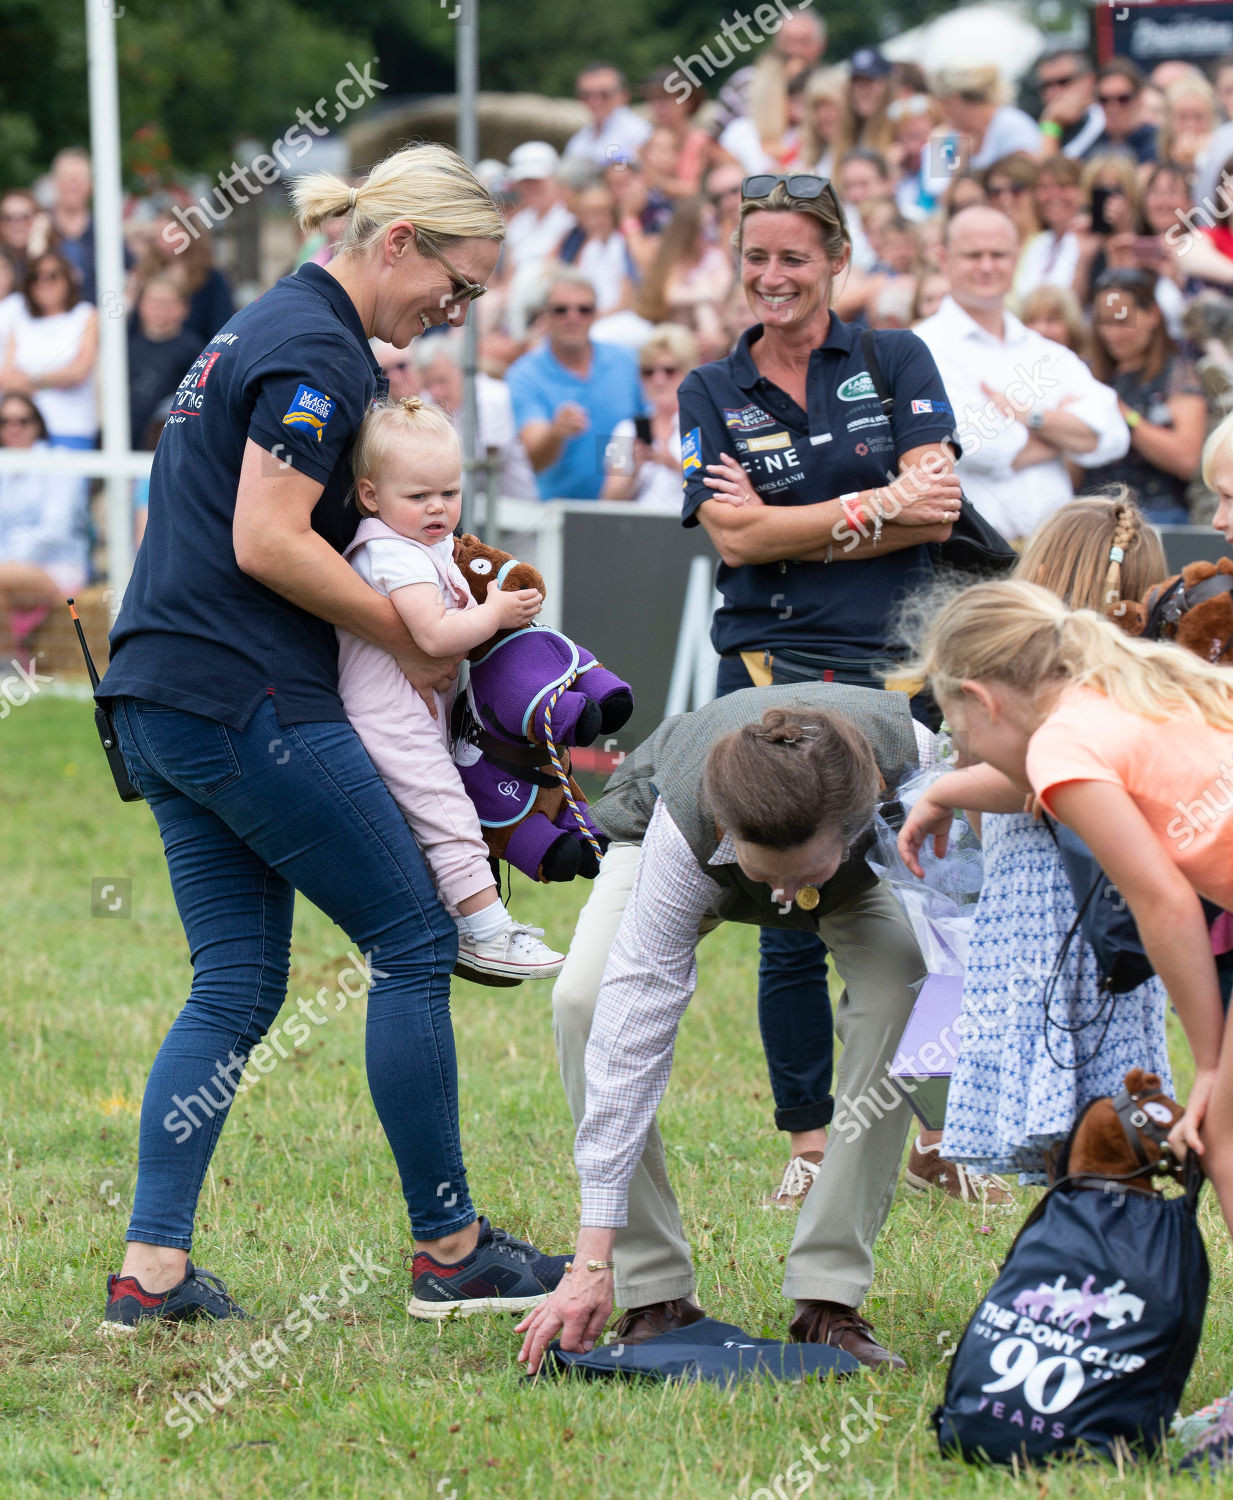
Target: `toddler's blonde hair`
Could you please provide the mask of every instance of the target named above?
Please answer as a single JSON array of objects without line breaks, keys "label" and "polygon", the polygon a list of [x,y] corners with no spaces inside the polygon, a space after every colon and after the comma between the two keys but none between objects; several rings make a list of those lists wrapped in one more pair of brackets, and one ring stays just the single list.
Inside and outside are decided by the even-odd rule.
[{"label": "toddler's blonde hair", "polygon": [[371,516],[378,513],[359,498],[358,488],[361,481],[367,480],[375,483],[392,446],[397,443],[425,445],[451,445],[457,454],[460,473],[462,465],[462,448],[456,432],[448,418],[439,408],[426,405],[418,395],[398,399],[387,398],[372,405],[361,424],[351,455],[354,484],[351,494],[357,509],[362,515]]},{"label": "toddler's blonde hair", "polygon": [[1233,465],[1233,411],[1215,427],[1206,440],[1201,455],[1200,471],[1203,483],[1211,490],[1215,491],[1214,474],[1216,467],[1223,465]]}]

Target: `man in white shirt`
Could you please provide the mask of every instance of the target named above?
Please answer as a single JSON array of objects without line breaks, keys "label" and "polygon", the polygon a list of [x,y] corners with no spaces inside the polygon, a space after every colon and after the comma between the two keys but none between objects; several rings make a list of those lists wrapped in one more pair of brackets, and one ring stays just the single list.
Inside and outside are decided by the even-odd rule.
[{"label": "man in white shirt", "polygon": [[1098,382],[1077,355],[1027,328],[1005,307],[1018,255],[1018,233],[1010,219],[991,207],[975,206],[960,212],[949,224],[944,265],[952,289],[936,313],[915,328],[933,355],[952,404],[962,456],[955,467],[967,497],[1011,541],[1027,537],[1041,521],[1074,496],[1066,461],[1094,469],[1124,456],[1131,438],[1114,391]]},{"label": "man in white shirt", "polygon": [[620,70],[608,64],[596,63],[583,70],[577,78],[576,93],[592,115],[592,124],[577,131],[566,144],[565,155],[587,157],[602,168],[611,165],[614,160],[627,160],[637,156],[639,149],[651,134],[651,125],[628,107],[629,96],[626,81]]},{"label": "man in white shirt", "polygon": [[542,141],[529,141],[515,148],[508,161],[508,179],[517,189],[520,207],[507,221],[504,251],[514,272],[528,265],[538,266],[554,257],[561,240],[574,226],[575,220],[565,203],[563,189],[555,177],[561,160],[552,145]]}]

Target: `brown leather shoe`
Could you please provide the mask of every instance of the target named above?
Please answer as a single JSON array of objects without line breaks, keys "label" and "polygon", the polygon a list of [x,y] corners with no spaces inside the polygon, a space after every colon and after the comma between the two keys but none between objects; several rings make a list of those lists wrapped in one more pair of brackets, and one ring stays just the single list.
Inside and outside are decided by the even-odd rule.
[{"label": "brown leather shoe", "polygon": [[639,1344],[674,1330],[686,1327],[706,1317],[705,1311],[687,1298],[664,1301],[638,1308],[630,1308],[622,1313],[612,1330],[612,1341],[629,1344]]},{"label": "brown leather shoe", "polygon": [[790,1337],[797,1342],[827,1344],[845,1350],[866,1366],[875,1369],[887,1367],[897,1370],[907,1369],[904,1361],[877,1342],[872,1326],[853,1308],[833,1302],[814,1300],[797,1300],[797,1312],[789,1327]]}]

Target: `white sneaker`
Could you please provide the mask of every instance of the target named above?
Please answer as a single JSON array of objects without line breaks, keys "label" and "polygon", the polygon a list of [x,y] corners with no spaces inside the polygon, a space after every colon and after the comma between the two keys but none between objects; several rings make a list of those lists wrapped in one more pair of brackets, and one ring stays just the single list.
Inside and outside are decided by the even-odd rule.
[{"label": "white sneaker", "polygon": [[481,941],[460,932],[458,967],[460,971],[472,970],[480,974],[494,975],[516,980],[551,978],[559,974],[564,962],[564,955],[556,952],[542,942],[543,930],[518,923],[513,923],[494,936]]}]

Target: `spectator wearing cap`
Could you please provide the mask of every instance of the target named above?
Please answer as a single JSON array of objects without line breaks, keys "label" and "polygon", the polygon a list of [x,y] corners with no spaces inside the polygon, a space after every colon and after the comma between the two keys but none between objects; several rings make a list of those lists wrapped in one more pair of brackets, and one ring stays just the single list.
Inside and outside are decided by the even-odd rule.
[{"label": "spectator wearing cap", "polygon": [[850,60],[848,84],[836,142],[837,154],[841,157],[851,150],[859,148],[876,151],[885,157],[894,139],[894,130],[887,117],[887,110],[891,97],[891,64],[879,50],[873,47],[863,47],[854,52]]},{"label": "spectator wearing cap", "polygon": [[537,264],[550,258],[561,240],[574,226],[574,217],[565,204],[563,191],[556,175],[561,160],[554,148],[545,141],[528,141],[516,147],[509,157],[508,174],[510,183],[517,190],[520,206],[507,222],[504,252],[514,273],[527,264]]},{"label": "spectator wearing cap", "polygon": [[1005,85],[999,69],[994,64],[945,68],[938,74],[935,91],[942,103],[949,123],[960,139],[960,164],[966,170],[981,171],[1003,157],[1017,153],[1038,156],[1041,150],[1041,132],[1035,121],[1023,111],[1004,102]]},{"label": "spectator wearing cap", "polygon": [[623,72],[609,63],[597,62],[584,68],[577,77],[576,96],[585,105],[591,116],[591,123],[577,131],[566,144],[564,156],[587,158],[603,169],[615,160],[634,157],[651,132],[650,124],[629,108],[628,88]]},{"label": "spectator wearing cap", "polygon": [[1131,59],[1115,57],[1099,69],[1096,86],[1097,101],[1104,115],[1105,128],[1093,147],[1094,152],[1117,150],[1127,152],[1141,165],[1157,160],[1158,134],[1156,128],[1142,117],[1142,98],[1145,81],[1142,73]]},{"label": "spectator wearing cap", "polygon": [[1060,49],[1047,54],[1039,60],[1035,73],[1036,86],[1042,102],[1040,121],[1041,141],[1038,154],[1046,158],[1058,154],[1085,161],[1098,150],[1098,143],[1106,128],[1105,116],[1096,98],[1096,80],[1090,59],[1082,50]]},{"label": "spectator wearing cap", "polygon": [[518,432],[537,475],[540,498],[597,499],[604,481],[604,452],[619,421],[643,413],[637,358],[629,349],[592,340],[591,331],[597,309],[595,288],[588,277],[568,266],[549,267],[543,285],[545,341],[512,364],[506,374]]}]

